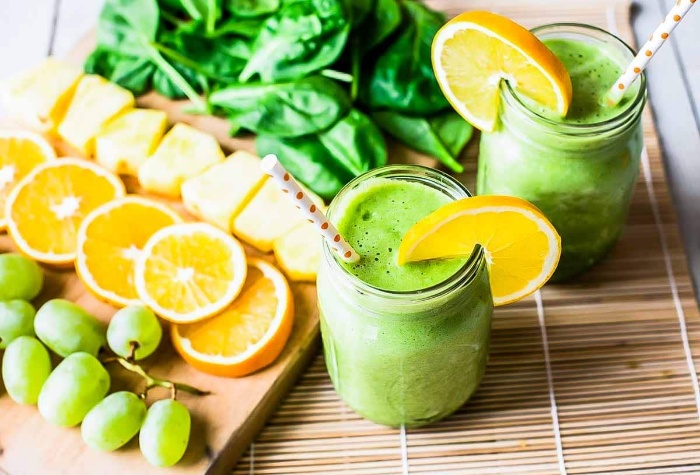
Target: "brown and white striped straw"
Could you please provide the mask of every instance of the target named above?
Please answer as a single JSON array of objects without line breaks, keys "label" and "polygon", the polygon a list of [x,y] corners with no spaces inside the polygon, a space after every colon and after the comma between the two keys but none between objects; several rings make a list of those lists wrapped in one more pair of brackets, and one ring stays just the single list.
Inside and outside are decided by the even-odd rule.
[{"label": "brown and white striped straw", "polygon": [[640,48],[638,53],[622,74],[607,93],[606,98],[606,104],[612,107],[619,103],[625,92],[646,68],[653,57],[656,53],[663,45],[673,31],[696,2],[696,0],[677,0],[676,3],[667,15],[664,20],[657,28],[646,43]]},{"label": "brown and white striped straw", "polygon": [[308,196],[296,181],[281,164],[278,159],[274,154],[269,154],[262,159],[261,168],[275,181],[282,191],[288,194],[290,198],[328,243],[341,257],[345,262],[355,262],[361,258],[357,253],[340,234],[333,224],[329,222],[324,214]]}]

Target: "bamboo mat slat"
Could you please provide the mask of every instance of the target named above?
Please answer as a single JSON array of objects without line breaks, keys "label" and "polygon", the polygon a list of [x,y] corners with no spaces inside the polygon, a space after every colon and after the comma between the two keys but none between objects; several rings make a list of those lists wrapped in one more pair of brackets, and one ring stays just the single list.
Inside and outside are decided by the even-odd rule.
[{"label": "bamboo mat slat", "polygon": [[[700,320],[671,201],[650,109],[643,118],[646,150],[624,236],[608,259],[572,284],[545,287],[539,296],[499,310],[494,314],[492,351],[485,379],[472,400],[446,421],[427,427],[403,432],[365,422],[341,402],[333,390],[320,354],[233,472],[237,474],[401,474],[416,473],[480,475],[501,474],[625,474],[700,474],[700,397],[695,369],[700,356]],[[580,22],[601,26],[632,42],[628,2],[596,0],[563,3],[551,0],[434,0],[427,2],[452,16],[466,9],[490,9],[509,16],[530,27],[559,21]],[[470,144],[464,181],[473,188],[477,146]]]}]

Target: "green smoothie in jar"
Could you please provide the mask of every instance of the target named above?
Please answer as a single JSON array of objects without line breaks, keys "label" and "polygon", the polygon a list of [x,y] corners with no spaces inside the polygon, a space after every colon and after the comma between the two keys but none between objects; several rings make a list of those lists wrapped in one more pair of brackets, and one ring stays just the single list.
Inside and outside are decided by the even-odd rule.
[{"label": "green smoothie in jar", "polygon": [[477,179],[477,194],[503,194],[521,197],[537,205],[555,226],[562,239],[562,256],[553,280],[562,280],[581,273],[605,256],[615,243],[622,232],[638,171],[642,147],[641,113],[645,103],[645,80],[643,75],[626,93],[620,103],[614,107],[602,106],[604,96],[634,55],[631,49],[616,37],[600,29],[585,25],[562,24],[539,27],[533,31],[567,68],[572,81],[573,95],[567,116],[562,118],[529,99],[517,95],[505,81],[501,87],[500,123],[495,132],[482,134]]},{"label": "green smoothie in jar", "polygon": [[448,202],[469,196],[467,190],[456,180],[438,171],[415,166],[393,166],[369,172],[347,185],[332,202],[328,212],[329,218],[361,257],[359,262],[351,264],[343,262],[325,244],[324,256],[317,281],[322,334],[327,367],[336,391],[357,413],[370,420],[390,426],[419,426],[444,418],[460,407],[478,387],[487,363],[490,325],[493,305],[484,255],[479,247],[470,258],[426,261],[397,266],[397,252],[404,235],[415,223]]}]

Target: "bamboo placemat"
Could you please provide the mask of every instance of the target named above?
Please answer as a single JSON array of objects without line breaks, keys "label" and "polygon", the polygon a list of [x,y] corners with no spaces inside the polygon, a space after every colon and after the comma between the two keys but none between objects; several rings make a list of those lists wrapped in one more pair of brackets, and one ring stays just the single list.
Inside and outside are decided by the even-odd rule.
[{"label": "bamboo placemat", "polygon": [[[700,399],[694,359],[699,357],[700,320],[666,182],[658,141],[649,109],[644,114],[646,151],[625,234],[610,257],[573,284],[547,287],[532,298],[509,307],[496,309],[493,326],[492,350],[486,376],[477,394],[455,416],[426,428],[401,431],[375,425],[359,418],[338,399],[326,374],[323,358],[319,356],[235,469],[234,474],[283,474],[306,473],[381,474],[433,473],[478,474],[657,474],[700,473]],[[595,24],[618,34],[631,43],[628,3],[599,0],[568,2],[540,0],[452,0],[434,0],[428,3],[453,15],[467,9],[487,8],[507,15],[529,26],[561,21]],[[465,182],[474,183],[476,140],[470,147]]]}]

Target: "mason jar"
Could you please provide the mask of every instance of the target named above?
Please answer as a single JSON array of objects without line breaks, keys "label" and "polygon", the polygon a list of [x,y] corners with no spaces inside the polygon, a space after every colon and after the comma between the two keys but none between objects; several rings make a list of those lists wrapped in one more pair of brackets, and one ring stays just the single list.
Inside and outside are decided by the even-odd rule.
[{"label": "mason jar", "polygon": [[[514,91],[506,81],[502,82],[500,98],[500,124],[494,132],[481,134],[476,193],[512,195],[530,201],[543,211],[561,235],[562,243],[561,259],[552,280],[560,281],[583,272],[606,255],[621,235],[637,178],[643,142],[641,116],[646,100],[646,82],[643,74],[634,86],[627,104],[615,115],[599,122],[583,123],[561,122],[534,111]],[[534,28],[533,33],[541,39],[571,39],[587,42],[609,55],[623,68],[634,56],[633,50],[617,37],[593,26],[574,24],[556,24]],[[607,82],[599,87],[611,87]]]},{"label": "mason jar", "polygon": [[[479,246],[454,274],[433,286],[413,291],[387,291],[372,286],[361,280],[344,266],[335,252],[324,242],[323,255],[317,281],[318,301],[326,365],[336,391],[351,408],[366,419],[389,426],[420,426],[446,417],[462,406],[477,388],[482,378],[488,358],[490,328],[493,305],[484,251]],[[377,178],[418,182],[439,190],[453,200],[471,196],[462,184],[446,174],[422,167],[408,166],[393,166],[370,171],[351,182],[335,197],[328,210],[328,217],[333,222],[346,196],[367,181]]]}]

